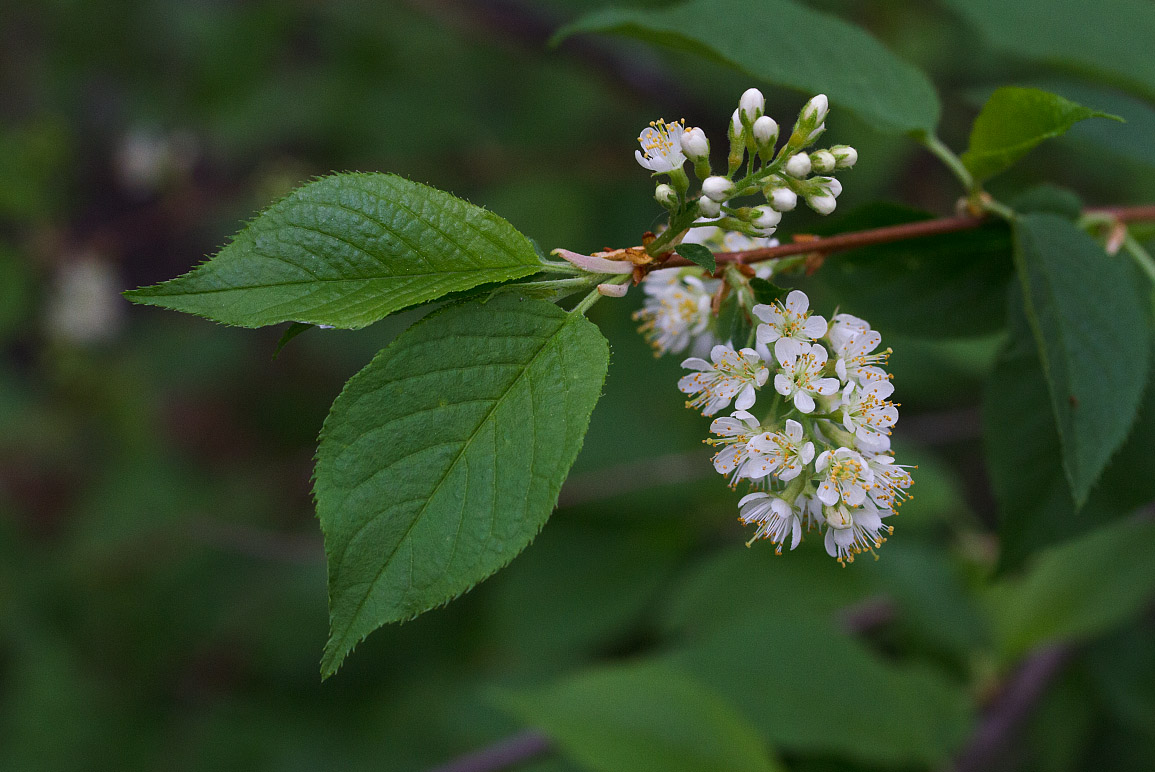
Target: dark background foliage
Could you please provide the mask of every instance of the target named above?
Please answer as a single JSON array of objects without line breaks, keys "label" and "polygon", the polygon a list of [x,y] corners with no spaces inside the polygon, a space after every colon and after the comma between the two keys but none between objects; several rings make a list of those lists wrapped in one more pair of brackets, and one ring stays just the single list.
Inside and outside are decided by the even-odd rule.
[{"label": "dark background foliage", "polygon": [[[582,37],[548,50],[548,34],[595,2],[116,0],[8,0],[0,16],[0,759],[8,770],[421,769],[545,720],[550,704],[541,689],[588,666],[639,657],[694,658],[677,646],[734,630],[724,651],[732,670],[698,669],[704,683],[719,684],[791,769],[931,768],[962,752],[1001,688],[1036,650],[1017,651],[989,629],[1020,613],[1005,597],[1043,549],[1149,507],[1155,408],[1144,408],[1131,438],[1081,512],[1067,499],[1063,481],[1039,477],[1045,430],[1015,424],[1018,405],[989,406],[985,456],[981,394],[1003,340],[1005,271],[979,276],[974,301],[905,315],[888,289],[903,276],[855,273],[870,255],[834,257],[807,286],[822,311],[859,306],[884,333],[904,411],[895,442],[919,466],[916,489],[878,563],[864,559],[843,571],[812,542],[779,559],[761,545],[745,550],[734,499],[708,465],[703,420],[681,406],[675,361],[653,360],[627,317],[636,300],[599,303],[593,314],[614,347],[607,389],[557,512],[533,545],[507,569],[448,607],[376,633],[323,685],[316,669],[327,631],[324,556],[309,491],[316,434],[341,384],[415,317],[407,313],[358,332],[308,331],[272,358],[281,329],[241,330],[125,302],[119,291],[177,276],[214,251],[263,205],[313,176],[336,170],[389,170],[488,206],[548,249],[631,245],[657,221],[650,180],[631,157],[638,130],[654,117],[685,117],[718,137],[748,78],[701,59],[611,38]],[[1084,123],[991,184],[1007,200],[1045,179],[1098,206],[1155,201],[1155,110],[1081,64],[1014,58],[992,48],[944,4],[814,2],[860,25],[930,74],[945,105],[941,136],[961,151],[975,112],[996,85],[1036,84],[1128,119],[1127,125]],[[1155,625],[1146,596],[1123,591],[1149,580],[1122,571],[1062,590],[1077,611],[1116,599],[1131,611],[1057,632],[1072,637],[993,768],[1013,770],[1148,769],[1155,736]],[[877,134],[833,106],[827,137],[860,150],[839,211],[881,201],[949,215],[959,191],[946,169],[911,140]],[[949,694],[939,737],[891,743],[903,710],[921,712],[925,674]],[[877,730],[837,731],[841,690],[849,710],[878,699]],[[928,253],[958,262],[958,244],[948,238],[888,260],[915,270]],[[787,224],[793,233],[866,226],[895,213],[830,226],[800,212]],[[804,98],[767,87],[768,113],[787,123]],[[822,632],[833,621],[858,633],[846,665]],[[1038,371],[1027,357],[1002,361],[994,377],[1020,383]],[[1089,548],[1059,549],[1058,576],[1077,571]],[[1019,480],[1000,511],[990,480]],[[536,772],[575,768],[567,757],[526,765]],[[971,253],[1003,248],[980,237]]]}]

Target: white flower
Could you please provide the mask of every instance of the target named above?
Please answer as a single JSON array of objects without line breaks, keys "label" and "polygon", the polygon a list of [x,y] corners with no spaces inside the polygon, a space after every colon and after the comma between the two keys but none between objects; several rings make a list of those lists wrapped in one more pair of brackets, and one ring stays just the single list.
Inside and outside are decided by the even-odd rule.
[{"label": "white flower", "polygon": [[751,438],[762,430],[758,420],[751,414],[743,410],[738,410],[729,417],[715,418],[709,427],[712,433],[719,435],[719,438],[706,440],[708,444],[726,446],[713,457],[713,465],[719,474],[730,475],[732,486],[741,478],[744,466],[748,459],[747,446]]},{"label": "white flower", "polygon": [[[799,344],[809,343],[823,336],[827,330],[827,323],[823,317],[810,314],[808,310],[809,299],[805,294],[797,289],[789,293],[784,304],[779,301],[772,305],[758,304],[751,309],[753,314],[764,323],[757,326],[756,341],[763,346],[773,343],[776,357],[781,360],[792,350],[796,350]],[[823,351],[823,362],[827,359]]]},{"label": "white flower", "polygon": [[805,153],[797,153],[789,158],[786,162],[784,168],[785,172],[791,176],[797,178],[802,178],[807,176],[811,170],[811,162],[809,156]]},{"label": "white flower", "polygon": [[886,539],[880,534],[884,531],[889,535],[892,531],[891,527],[883,525],[882,518],[891,513],[880,511],[868,500],[862,507],[852,508],[842,505],[826,510],[826,525],[825,546],[828,553],[842,564],[853,562],[855,555],[878,548]]},{"label": "white flower", "polygon": [[705,196],[717,202],[722,203],[726,201],[733,196],[734,190],[733,182],[727,178],[722,176],[711,176],[702,182],[702,191]]},{"label": "white flower", "polygon": [[912,496],[905,491],[914,484],[906,466],[895,464],[892,455],[878,454],[867,458],[868,464],[874,474],[874,485],[869,492],[871,500],[882,510],[897,510],[905,500]]},{"label": "white flower", "polygon": [[[829,396],[837,391],[839,384],[837,379],[821,377],[827,358],[826,350],[821,345],[797,344],[797,348],[789,347],[785,357],[780,358],[781,370],[774,378],[774,387],[779,393],[788,398],[793,398],[794,405],[801,413],[811,413],[815,408],[814,396]],[[776,353],[780,345],[776,342]]]},{"label": "white flower", "polygon": [[645,153],[640,150],[635,152],[638,163],[656,173],[667,173],[681,168],[686,159],[681,148],[681,137],[684,128],[680,122],[666,124],[664,120],[658,120],[642,131],[639,137],[639,141]]},{"label": "white flower", "polygon": [[858,452],[846,447],[841,447],[832,452],[828,450],[820,454],[815,463],[816,472],[825,473],[815,495],[827,506],[832,506],[841,501],[850,506],[861,506],[867,497],[867,492],[874,482],[874,475],[867,462]]},{"label": "white flower", "polygon": [[787,187],[777,187],[772,190],[769,196],[769,204],[776,210],[780,212],[792,211],[797,206],[797,195],[794,191]]},{"label": "white flower", "polygon": [[698,371],[682,377],[678,384],[679,390],[688,395],[698,395],[686,405],[701,409],[704,416],[712,415],[725,408],[733,401],[737,409],[745,410],[753,406],[756,398],[756,390],[765,384],[770,373],[755,350],[746,348],[736,352],[730,345],[715,345],[711,351],[712,363],[700,358],[692,357],[682,362],[683,367]]},{"label": "white flower", "polygon": [[[775,238],[751,237],[736,231],[725,231],[721,238],[720,251],[734,252],[773,247],[779,245],[779,241]],[[759,276],[766,279],[772,272],[771,261],[763,261],[754,267],[756,274],[762,269],[767,268],[771,269],[766,276]]]},{"label": "white flower", "polygon": [[712,317],[711,308],[711,296],[720,284],[718,280],[705,280],[676,268],[653,270],[641,284],[646,296],[643,308],[634,314],[634,319],[642,322],[639,328],[659,356],[668,352],[677,353],[684,351],[693,343],[695,351],[708,352],[715,338],[708,330]]},{"label": "white flower", "polygon": [[780,555],[787,538],[791,537],[790,550],[795,549],[801,540],[802,532],[802,525],[796,512],[789,504],[780,498],[766,493],[756,492],[743,497],[739,502],[740,520],[746,524],[757,524],[758,528],[750,542],[764,537],[777,546],[776,552]]},{"label": "white flower", "polygon": [[811,182],[817,191],[837,198],[841,194],[843,187],[840,181],[833,177],[820,176],[812,178]]},{"label": "white flower", "polygon": [[879,380],[875,379],[863,384],[852,382],[847,384],[842,393],[841,413],[845,430],[854,434],[863,450],[876,453],[888,450],[890,445],[889,435],[890,429],[898,421],[898,412],[895,405],[886,399],[894,392],[893,384],[887,379]]},{"label": "white flower", "polygon": [[843,345],[856,336],[871,329],[867,322],[850,314],[842,313],[835,315],[832,319],[828,330],[827,337],[835,348]]},{"label": "white flower", "polygon": [[697,127],[692,127],[684,130],[680,139],[680,144],[682,151],[690,160],[695,161],[704,160],[708,158],[710,149],[709,142],[703,130]]},{"label": "white flower", "polygon": [[802,425],[796,421],[787,419],[784,432],[767,432],[751,437],[747,447],[749,457],[743,475],[751,479],[759,479],[773,472],[782,482],[787,482],[797,477],[815,456],[814,443],[806,441]]},{"label": "white flower", "polygon": [[887,360],[891,350],[887,349],[876,354],[872,352],[881,344],[881,335],[873,330],[862,320],[852,316],[841,314],[835,317],[828,334],[836,357],[835,372],[844,383],[854,381],[863,384],[875,380],[885,380],[889,377],[881,367]]},{"label": "white flower", "polygon": [[749,88],[740,97],[739,109],[741,113],[748,121],[753,122],[764,113],[765,101],[763,94],[756,88]]}]

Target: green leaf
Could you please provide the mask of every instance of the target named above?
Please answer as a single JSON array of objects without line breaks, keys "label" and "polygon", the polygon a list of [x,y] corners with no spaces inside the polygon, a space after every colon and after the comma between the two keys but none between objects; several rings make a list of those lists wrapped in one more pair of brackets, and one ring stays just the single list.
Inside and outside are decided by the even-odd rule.
[{"label": "green leaf", "polygon": [[1008,205],[1018,214],[1041,213],[1049,213],[1058,215],[1072,221],[1077,221],[1082,214],[1083,202],[1077,194],[1070,190],[1048,183],[1042,183],[1026,190],[1008,201]]},{"label": "green leaf", "polygon": [[1015,261],[1024,294],[1026,311],[1046,377],[1062,446],[1064,470],[1076,504],[1081,507],[1106,464],[1126,438],[1136,416],[1147,378],[1149,347],[1147,309],[1123,255],[1109,256],[1093,238],[1062,217],[1046,213],[1026,215],[1015,219]]},{"label": "green leaf", "polygon": [[1004,171],[1044,140],[1062,135],[1075,124],[1083,120],[1099,117],[1122,121],[1120,118],[1082,106],[1056,95],[1034,88],[1006,87],[997,90],[986,103],[973,124],[968,149],[960,158],[977,180],[984,180]]},{"label": "green leaf", "polygon": [[[866,319],[878,330],[922,337],[956,337],[981,335],[1000,330],[1004,323],[1006,287],[1013,273],[1011,233],[1004,223],[993,222],[976,229],[865,247],[830,257],[815,277],[830,293],[830,304]],[[844,216],[829,232],[842,232],[928,220],[931,214],[891,204],[871,204]]]},{"label": "green leaf", "polygon": [[559,743],[564,754],[592,772],[772,772],[782,768],[770,758],[754,727],[723,699],[676,668],[656,662],[591,670],[547,687],[531,691],[501,695],[498,700],[525,721],[540,728]]},{"label": "green leaf", "polygon": [[504,282],[534,274],[541,265],[530,241],[498,216],[438,190],[389,174],[354,173],[330,176],[306,184],[259,215],[213,258],[185,275],[164,283],[124,293],[134,302],[197,314],[227,324],[256,327],[289,321],[359,329],[401,309],[491,282]]},{"label": "green leaf", "polygon": [[1000,571],[1020,567],[1035,550],[1076,536],[1135,510],[1155,497],[1155,476],[1146,472],[1155,453],[1155,389],[1149,379],[1139,417],[1123,447],[1114,456],[1082,508],[1076,506],[1065,478],[1058,428],[1049,401],[1041,397],[1048,391],[1034,339],[1024,314],[1022,294],[1016,291],[1010,296],[1009,338],[997,361],[984,394],[984,433],[988,468],[999,509]]},{"label": "green leaf", "polygon": [[273,358],[276,359],[288,343],[301,334],[315,328],[315,325],[295,322],[288,326],[278,341],[275,347]]},{"label": "green leaf", "polygon": [[707,247],[703,245],[694,243],[681,244],[677,248],[677,253],[683,257],[712,273],[716,271],[717,267],[715,257],[712,251]]},{"label": "green leaf", "polygon": [[754,293],[756,302],[760,304],[766,304],[768,305],[785,298],[789,291],[779,286],[768,280],[755,277],[749,280],[750,285]]},{"label": "green leaf", "polygon": [[846,109],[879,130],[895,133],[930,133],[936,127],[940,109],[934,87],[920,70],[890,52],[868,33],[836,17],[784,0],[764,0],[755,4],[741,0],[692,0],[672,7],[660,9],[609,8],[591,13],[558,31],[554,42],[579,33],[614,33],[698,55],[734,68],[755,79],[813,94],[825,92],[836,109]]},{"label": "green leaf", "polygon": [[1128,520],[1097,530],[1086,536],[1045,551],[1027,574],[1020,579],[1003,581],[992,590],[993,611],[1002,651],[1007,657],[1014,657],[1036,646],[1053,641],[1085,639],[1109,630],[1142,611],[1155,596],[1155,576],[1151,559],[1155,551],[1155,523],[1143,520]]},{"label": "green leaf", "polygon": [[1020,59],[1032,60],[1090,75],[1127,87],[1151,99],[1155,99],[1155,57],[1151,57],[1151,40],[1155,38],[1155,7],[1147,0],[1103,0],[1091,3],[1079,0],[942,0],[976,30],[991,47]]},{"label": "green leaf", "polygon": [[608,366],[608,345],[592,322],[545,302],[503,295],[487,303],[465,303],[423,319],[396,339],[346,384],[325,423],[319,443],[315,493],[328,556],[331,634],[322,663],[323,672],[330,676],[358,641],[382,624],[409,619],[456,597],[509,562],[539,531],[556,503],[560,487],[579,450]]},{"label": "green leaf", "polygon": [[[667,660],[710,685],[752,719],[772,745],[790,753],[834,755],[879,766],[939,766],[961,745],[969,731],[971,708],[966,693],[937,673],[923,667],[889,664],[872,653],[859,641],[817,620],[779,614],[775,608],[761,615],[748,616],[669,656]],[[742,587],[747,592],[774,591],[772,587]]]}]

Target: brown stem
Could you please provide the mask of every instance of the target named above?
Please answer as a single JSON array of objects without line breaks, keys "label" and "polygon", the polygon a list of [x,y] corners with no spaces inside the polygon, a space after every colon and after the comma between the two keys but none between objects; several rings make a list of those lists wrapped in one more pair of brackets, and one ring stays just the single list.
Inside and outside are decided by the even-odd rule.
[{"label": "brown stem", "polygon": [[[823,238],[817,238],[771,247],[735,252],[722,252],[714,254],[718,263],[732,262],[749,263],[781,258],[793,255],[813,253],[828,254],[874,245],[978,228],[990,219],[985,217],[960,216],[935,219],[846,233]],[[1088,209],[1087,213],[1106,214],[1121,222],[1155,220],[1155,204],[1125,207],[1099,207]],[[687,266],[694,264],[677,254],[662,263],[663,267]]]}]

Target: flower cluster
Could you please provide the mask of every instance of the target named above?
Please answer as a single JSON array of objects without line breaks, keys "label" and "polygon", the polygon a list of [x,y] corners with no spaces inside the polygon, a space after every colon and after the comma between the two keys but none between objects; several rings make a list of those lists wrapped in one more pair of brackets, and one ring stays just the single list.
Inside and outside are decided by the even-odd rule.
[{"label": "flower cluster", "polygon": [[687,404],[709,417],[734,404],[734,414],[714,419],[710,429],[716,437],[706,441],[719,448],[712,463],[734,486],[745,479],[754,490],[738,502],[741,522],[758,527],[752,540],[767,538],[780,552],[788,540],[793,550],[807,531],[823,531],[826,551],[845,565],[860,553],[878,548],[893,529],[883,523],[907,497],[912,480],[905,466],[896,464],[890,450],[890,433],[898,418],[891,378],[884,369],[890,349],[880,350],[881,337],[862,318],[837,313],[830,322],[810,312],[808,296],[795,289],[782,300],[753,306],[757,347],[735,350],[731,344],[713,345],[709,361],[694,356],[682,364],[693,372],[680,380],[678,388],[692,398]]},{"label": "flower cluster", "polygon": [[[639,135],[640,150],[634,151],[639,164],[656,175],[667,175],[668,181],[657,185],[654,198],[674,215],[709,218],[724,229],[758,237],[770,236],[777,228],[783,212],[794,210],[800,198],[822,215],[833,212],[843,185],[832,175],[856,164],[858,152],[844,144],[824,149],[808,150],[824,132],[829,105],[826,95],[813,96],[800,113],[788,138],[779,148],[779,124],[765,113],[765,100],[760,90],[752,88],[743,93],[731,118],[728,132],[729,148],[726,173],[715,174],[710,157],[710,142],[702,128],[688,127],[682,122],[655,121]],[[689,196],[689,180],[683,166],[689,161],[702,186],[696,197]],[[734,199],[760,194],[766,203],[754,206],[734,206]]]}]

